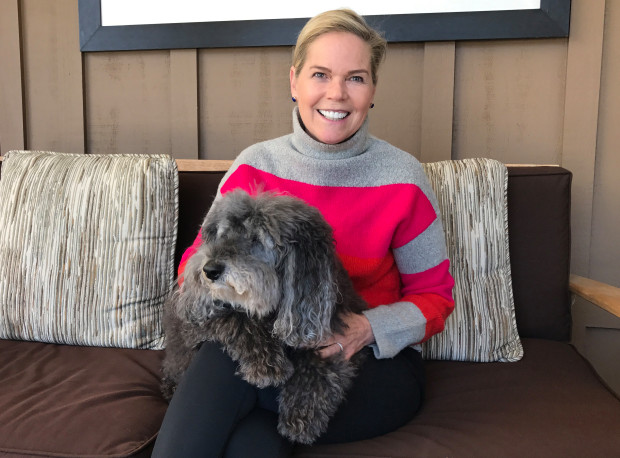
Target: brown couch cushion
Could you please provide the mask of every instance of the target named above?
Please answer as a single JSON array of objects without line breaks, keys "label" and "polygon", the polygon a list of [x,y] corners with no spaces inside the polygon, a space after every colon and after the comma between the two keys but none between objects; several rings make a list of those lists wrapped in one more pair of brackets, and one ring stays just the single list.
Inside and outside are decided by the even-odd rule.
[{"label": "brown couch cushion", "polygon": [[167,405],[159,393],[161,351],[83,347],[16,341],[0,340],[0,455],[6,452],[10,456],[63,456],[86,457],[125,456],[149,448],[158,432]]},{"label": "brown couch cushion", "polygon": [[569,341],[571,326],[569,282],[570,256],[570,197],[572,173],[560,167],[541,166],[537,167],[509,167],[508,202],[509,237],[513,287],[517,324],[520,336]]},{"label": "brown couch cushion", "polygon": [[427,361],[427,393],[425,403],[420,412],[411,422],[393,433],[373,439],[350,444],[298,448],[295,457],[410,457],[535,456],[548,457],[571,456],[617,456],[620,449],[620,401],[605,389],[589,365],[569,344],[535,339],[523,339],[525,354],[521,361],[513,363],[484,363]]}]

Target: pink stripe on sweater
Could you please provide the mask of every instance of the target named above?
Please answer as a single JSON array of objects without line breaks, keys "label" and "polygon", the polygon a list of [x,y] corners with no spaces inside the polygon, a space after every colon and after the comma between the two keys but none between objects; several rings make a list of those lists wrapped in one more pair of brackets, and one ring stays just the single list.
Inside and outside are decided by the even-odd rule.
[{"label": "pink stripe on sweater", "polygon": [[[248,165],[243,164],[231,175],[220,191],[224,193],[240,188],[254,194],[256,190],[282,192],[295,196],[318,208],[326,219],[334,229],[334,236],[337,242],[337,251],[343,254],[367,258],[372,257],[383,257],[390,248],[397,248],[408,243],[425,230],[436,219],[436,214],[428,198],[417,186],[410,184],[392,184],[374,187],[353,187],[319,186],[281,178]],[[416,211],[416,216],[412,218],[407,212]],[[392,246],[387,245],[391,240]]]},{"label": "pink stripe on sweater", "polygon": [[177,274],[179,278],[179,284],[183,283],[182,282],[182,274],[188,261],[191,256],[195,253],[202,242],[200,231],[197,236],[192,245],[185,250],[181,258],[179,265]]},{"label": "pink stripe on sweater", "polygon": [[453,300],[452,293],[452,289],[454,285],[454,281],[449,272],[450,262],[447,258],[438,265],[423,272],[414,274],[401,274],[404,287],[402,292],[403,296],[407,296],[424,293],[434,293],[442,297],[451,301]]}]

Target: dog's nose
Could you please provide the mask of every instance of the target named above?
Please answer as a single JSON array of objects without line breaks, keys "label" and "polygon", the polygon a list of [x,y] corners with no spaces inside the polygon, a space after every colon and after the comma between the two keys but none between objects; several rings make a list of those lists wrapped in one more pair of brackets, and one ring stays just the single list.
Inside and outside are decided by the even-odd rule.
[{"label": "dog's nose", "polygon": [[203,267],[203,271],[208,279],[214,281],[218,279],[222,274],[224,270],[224,265],[214,262],[207,262]]}]

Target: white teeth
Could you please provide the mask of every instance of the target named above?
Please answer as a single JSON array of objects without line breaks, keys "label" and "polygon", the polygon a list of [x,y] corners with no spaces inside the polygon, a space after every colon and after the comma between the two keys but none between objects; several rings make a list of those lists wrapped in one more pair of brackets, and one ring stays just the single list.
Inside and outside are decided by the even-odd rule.
[{"label": "white teeth", "polygon": [[330,120],[340,120],[346,117],[350,113],[346,112],[331,111],[323,110],[318,110],[324,117]]}]

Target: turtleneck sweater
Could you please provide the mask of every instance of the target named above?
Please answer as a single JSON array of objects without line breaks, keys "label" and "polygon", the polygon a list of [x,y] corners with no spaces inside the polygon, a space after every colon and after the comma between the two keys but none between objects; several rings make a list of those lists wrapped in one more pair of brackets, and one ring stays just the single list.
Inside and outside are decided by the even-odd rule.
[{"label": "turtleneck sweater", "polygon": [[[454,282],[450,273],[443,229],[435,196],[420,164],[414,156],[368,134],[368,118],[350,139],[335,145],[327,145],[312,138],[303,128],[296,107],[293,113],[293,133],[250,146],[239,155],[220,183],[218,196],[239,188],[251,193],[268,191],[293,195],[319,209],[333,230],[337,253],[353,282],[354,288],[368,303],[369,309],[364,312],[371,325],[375,340],[372,345],[376,358],[392,357],[407,346],[416,346],[444,329],[445,320],[454,308],[452,293]],[[195,242],[183,255],[179,269],[179,277],[181,281],[185,265],[202,241],[199,233]]]}]

